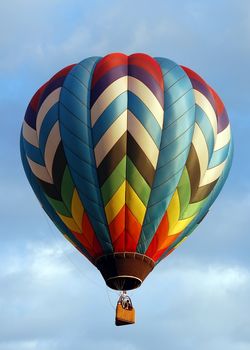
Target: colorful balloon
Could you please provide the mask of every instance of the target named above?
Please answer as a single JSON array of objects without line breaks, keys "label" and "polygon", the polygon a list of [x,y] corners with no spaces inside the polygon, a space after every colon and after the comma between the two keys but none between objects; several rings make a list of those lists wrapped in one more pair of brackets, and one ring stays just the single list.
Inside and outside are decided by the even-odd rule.
[{"label": "colorful balloon", "polygon": [[36,92],[27,109],[21,135],[21,152],[23,164],[27,177],[44,210],[67,239],[100,270],[108,286],[114,289],[127,290],[138,287],[158,262],[174,250],[194,229],[207,213],[220,191],[228,175],[232,158],[232,144],[229,120],[224,105],[214,90],[196,73],[165,58],[153,58],[145,54],[124,55],[116,52],[103,58],[97,57],[88,58],[77,64],[68,66],[55,75]]}]

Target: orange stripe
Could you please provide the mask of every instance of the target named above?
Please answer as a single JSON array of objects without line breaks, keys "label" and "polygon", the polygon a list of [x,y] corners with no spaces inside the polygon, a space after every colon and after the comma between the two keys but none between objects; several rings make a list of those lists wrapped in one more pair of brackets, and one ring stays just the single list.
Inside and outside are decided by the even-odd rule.
[{"label": "orange stripe", "polygon": [[166,247],[163,249],[157,250],[151,255],[147,255],[150,257],[156,262],[166,251],[167,248],[178,238],[179,234],[175,235],[172,235],[167,237],[166,242]]},{"label": "orange stripe", "polygon": [[122,208],[117,215],[110,224],[109,227],[110,234],[112,241],[113,247],[115,252],[127,251],[131,252],[135,252],[139,240],[142,227],[135,217],[126,205],[122,207]]},{"label": "orange stripe", "polygon": [[103,251],[101,246],[95,235],[94,231],[88,218],[86,212],[85,212],[82,219],[82,233],[78,233],[74,231],[72,231],[77,240],[81,243],[91,256],[95,258],[103,254]]},{"label": "orange stripe", "polygon": [[166,212],[163,217],[153,238],[146,252],[146,255],[150,257],[155,261],[157,261],[160,257],[166,250],[176,239],[179,235],[180,233],[173,235],[168,236],[169,224],[167,212]]},{"label": "orange stripe", "polygon": [[[165,250],[162,250],[158,252],[157,255],[155,255],[154,261],[158,261],[158,260],[165,252]],[[174,248],[172,248],[167,254],[164,258],[171,254],[174,250]]]},{"label": "orange stripe", "polygon": [[125,214],[126,220],[126,226],[125,245],[125,250],[131,252],[135,252],[139,240],[142,227],[140,223],[137,220],[128,207],[126,205],[126,210]]},{"label": "orange stripe", "polygon": [[146,252],[146,255],[150,257],[152,257],[158,249],[159,245],[159,243],[162,243],[162,241],[167,235],[169,226],[167,212],[166,212],[163,217],[153,238]]}]

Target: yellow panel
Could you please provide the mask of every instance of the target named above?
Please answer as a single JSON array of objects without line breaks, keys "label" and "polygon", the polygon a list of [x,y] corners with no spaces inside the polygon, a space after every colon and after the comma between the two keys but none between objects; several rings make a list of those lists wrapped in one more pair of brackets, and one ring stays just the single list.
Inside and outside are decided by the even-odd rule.
[{"label": "yellow panel", "polygon": [[182,232],[195,217],[197,214],[194,215],[186,219],[184,219],[179,221],[173,226],[169,229],[169,231],[168,235],[172,235]]},{"label": "yellow panel", "polygon": [[145,216],[146,208],[143,203],[138,196],[131,186],[130,186],[128,182],[126,182],[126,203],[128,207],[133,214],[136,218],[138,222],[142,225],[143,221]]},{"label": "yellow panel", "polygon": [[72,216],[79,227],[82,227],[82,218],[84,211],[83,207],[76,189],[74,189],[71,205]]},{"label": "yellow panel", "polygon": [[171,200],[167,211],[168,215],[169,225],[169,230],[168,235],[174,234],[176,233],[172,232],[174,227],[178,221],[179,220],[180,212],[180,203],[179,198],[178,191],[176,190]]},{"label": "yellow panel", "polygon": [[76,223],[73,218],[62,215],[61,214],[57,212],[57,214],[69,229],[69,230],[74,231],[78,233],[81,233],[81,230]]},{"label": "yellow panel", "polygon": [[125,204],[125,180],[122,184],[110,200],[105,207],[105,211],[108,223],[109,224],[116,216]]}]

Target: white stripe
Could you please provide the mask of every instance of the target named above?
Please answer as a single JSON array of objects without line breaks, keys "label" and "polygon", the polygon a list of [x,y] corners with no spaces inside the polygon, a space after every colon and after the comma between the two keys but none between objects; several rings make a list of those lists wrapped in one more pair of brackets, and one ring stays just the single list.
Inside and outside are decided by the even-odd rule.
[{"label": "white stripe", "polygon": [[164,112],[162,107],[158,100],[152,92],[144,83],[137,79],[133,77],[129,76],[128,83],[128,89],[137,96],[138,96],[151,112],[154,116],[156,120],[161,128],[161,130],[163,126]]},{"label": "white stripe", "polygon": [[215,151],[216,151],[222,148],[230,142],[231,135],[231,131],[230,126],[229,124],[223,131],[217,134],[214,150]]},{"label": "white stripe", "polygon": [[128,111],[128,130],[145,154],[150,161],[154,168],[155,170],[156,168],[158,159],[159,151],[157,147],[151,137],[148,133],[147,131],[140,122],[134,115],[131,111]]},{"label": "white stripe", "polygon": [[121,94],[126,91],[127,91],[128,85],[128,76],[123,76],[115,81],[106,88],[98,98],[94,104],[91,109],[91,118],[92,128],[100,116],[111,103],[116,98]]},{"label": "white stripe", "polygon": [[200,171],[200,178],[201,180],[204,176],[208,167],[209,155],[206,141],[204,136],[200,128],[196,122],[195,124],[193,138],[192,143],[195,149],[199,161]]},{"label": "white stripe", "polygon": [[200,183],[200,186],[203,186],[211,183],[218,179],[222,173],[223,170],[225,166],[227,159],[224,162],[213,168],[207,170],[207,171],[204,177]]},{"label": "white stripe", "polygon": [[24,119],[23,126],[23,127],[22,131],[24,139],[28,142],[34,146],[38,148],[39,147],[38,142],[36,130],[35,130],[28,125]]},{"label": "white stripe", "polygon": [[27,158],[28,162],[31,169],[34,175],[39,178],[39,179],[48,183],[53,183],[52,178],[50,177],[48,172],[46,168],[43,166],[33,161],[28,157]]},{"label": "white stripe", "polygon": [[42,104],[38,112],[36,123],[36,127],[38,138],[39,140],[39,137],[41,126],[45,117],[48,112],[53,106],[55,104],[59,101],[59,99],[61,88],[58,88],[55,90],[49,95],[47,97]]},{"label": "white stripe", "polygon": [[59,122],[57,121],[53,127],[50,132],[46,143],[45,150],[44,158],[47,170],[51,177],[52,178],[53,178],[52,174],[52,170],[54,158],[55,154],[61,139],[60,135],[59,126]]},{"label": "white stripe", "polygon": [[216,114],[212,106],[209,101],[202,93],[197,90],[194,89],[195,99],[196,103],[206,114],[209,119],[210,122],[213,129],[214,136],[214,140],[216,140],[217,130],[217,119]]},{"label": "white stripe", "polygon": [[96,162],[97,168],[103,159],[119,139],[124,133],[127,129],[127,110],[125,110],[115,121],[110,127],[104,134],[97,144],[94,150]]}]

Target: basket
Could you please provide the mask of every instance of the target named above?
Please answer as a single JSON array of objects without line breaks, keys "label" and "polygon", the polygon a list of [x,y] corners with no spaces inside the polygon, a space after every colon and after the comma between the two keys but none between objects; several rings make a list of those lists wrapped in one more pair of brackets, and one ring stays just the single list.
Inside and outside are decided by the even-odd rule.
[{"label": "basket", "polygon": [[124,325],[133,324],[135,323],[135,310],[132,305],[130,298],[126,297],[127,298],[130,300],[128,302],[124,302],[124,300],[119,300],[117,304],[116,311],[116,317],[115,322],[116,326],[120,326]]}]

